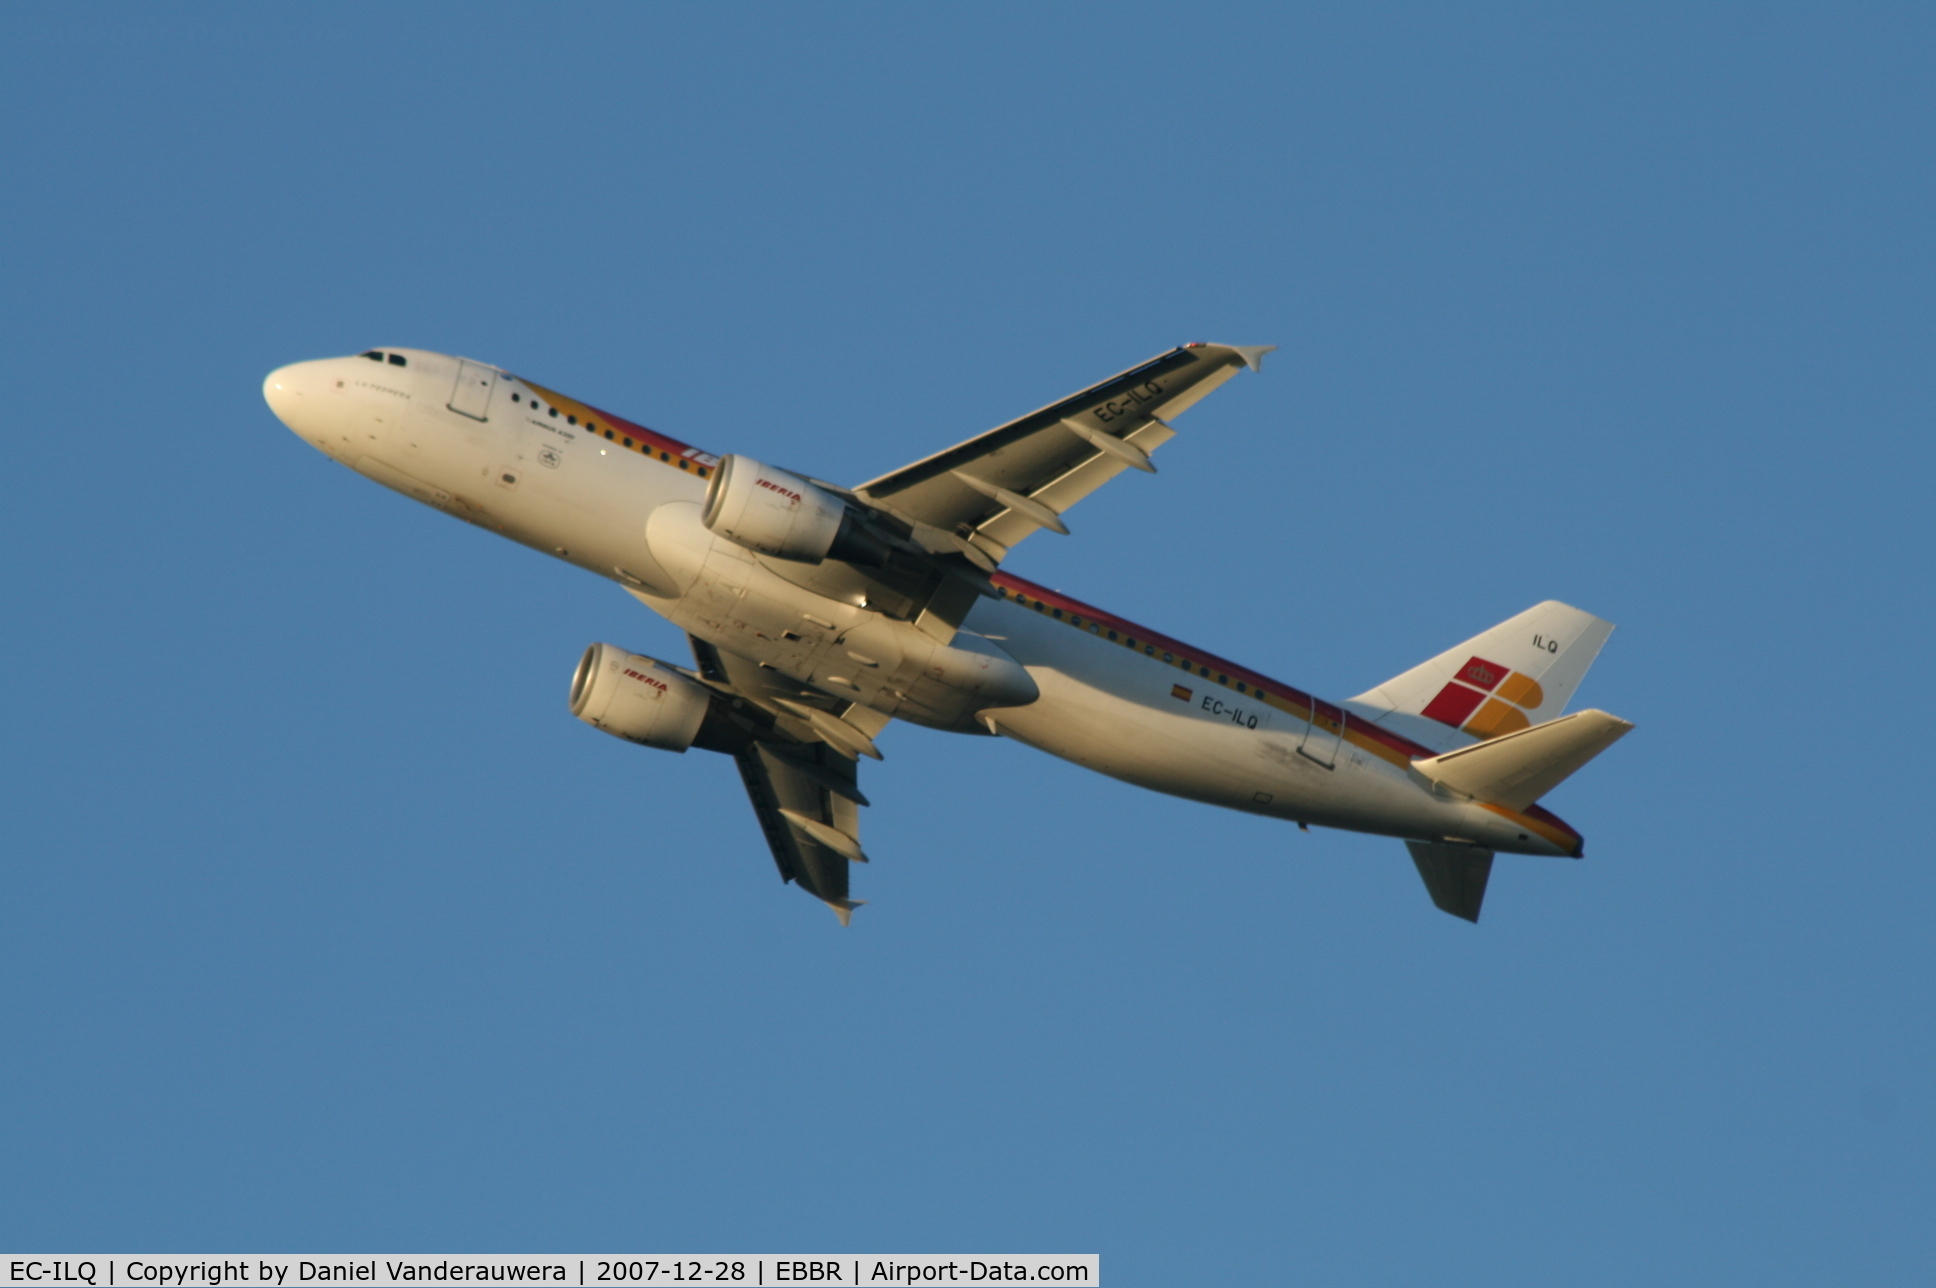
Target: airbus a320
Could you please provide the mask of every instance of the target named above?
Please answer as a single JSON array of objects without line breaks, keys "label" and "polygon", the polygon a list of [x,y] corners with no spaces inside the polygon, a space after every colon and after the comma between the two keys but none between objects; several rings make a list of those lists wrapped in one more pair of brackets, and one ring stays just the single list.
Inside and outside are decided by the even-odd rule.
[{"label": "airbus a320", "polygon": [[324,454],[392,490],[612,581],[688,635],[691,666],[596,642],[583,653],[569,687],[570,712],[601,731],[652,749],[718,751],[734,760],[780,875],[850,920],[852,863],[862,863],[858,767],[894,719],[967,735],[1002,737],[1155,791],[1282,820],[1402,838],[1436,907],[1476,923],[1496,853],[1581,858],[1583,837],[1537,801],[1633,727],[1602,710],[1564,712],[1612,624],[1555,600],[1541,604],[1347,701],[1331,702],[1006,570],[1013,547],[1041,529],[1067,535],[1066,512],[1125,471],[1149,472],[1177,417],[1244,368],[1258,369],[1270,346],[1183,345],[1001,427],[852,488],[736,455],[716,456],[488,364],[416,349],[388,348],[285,366],[267,376],[264,395],[281,422]]}]

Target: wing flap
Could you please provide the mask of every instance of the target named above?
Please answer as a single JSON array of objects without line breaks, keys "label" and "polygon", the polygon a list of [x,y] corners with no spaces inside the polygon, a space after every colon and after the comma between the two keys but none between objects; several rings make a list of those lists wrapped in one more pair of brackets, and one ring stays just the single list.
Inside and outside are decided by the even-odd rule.
[{"label": "wing flap", "polygon": [[688,636],[702,678],[735,694],[737,730],[729,743],[713,748],[731,753],[780,876],[828,904],[845,926],[858,902],[849,898],[849,862],[868,860],[860,847],[860,808],[868,804],[857,783],[856,743],[867,746],[890,718],[864,708],[850,708],[843,716],[841,703],[694,636]]},{"label": "wing flap", "polygon": [[[1213,345],[1179,347],[1039,410],[854,489],[859,498],[910,524],[971,540],[984,553],[997,562],[1018,541],[1047,523],[1027,506],[1004,505],[998,494],[1007,493],[1058,515],[1128,468],[1141,468],[1152,451],[1175,433],[1167,423],[1247,366],[1256,366],[1264,349]],[[1098,435],[1120,441],[1117,447],[1096,445]]]},{"label": "wing flap", "polygon": [[[852,783],[855,762],[823,745],[781,752],[771,743],[756,740],[734,757],[746,789],[783,880],[794,883],[832,907],[845,925],[856,902],[849,899],[849,855],[840,851],[850,845],[852,853],[858,855],[859,807],[850,797],[859,793]],[[830,776],[845,778],[849,793],[830,790],[824,779]],[[799,762],[804,760],[813,766],[813,772],[804,772]],[[847,843],[837,849],[836,838]]]},{"label": "wing flap", "polygon": [[[1058,476],[1042,484],[1030,499],[1059,515],[1131,467],[1131,463],[1116,453],[1097,449],[1085,437],[1077,436],[1092,452],[1084,459],[1080,459]],[[977,535],[999,547],[1003,554],[1036,528],[1027,515],[1006,508],[994,514],[977,527]],[[1175,436],[1175,430],[1165,421],[1153,418],[1137,429],[1114,439],[1146,460],[1159,447]]]}]

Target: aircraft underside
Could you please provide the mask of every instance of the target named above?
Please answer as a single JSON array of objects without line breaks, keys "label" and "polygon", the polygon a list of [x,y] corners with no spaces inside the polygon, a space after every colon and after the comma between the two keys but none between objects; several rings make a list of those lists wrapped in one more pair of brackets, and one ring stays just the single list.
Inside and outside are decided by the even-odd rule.
[{"label": "aircraft underside", "polygon": [[733,757],[781,875],[849,917],[851,864],[863,861],[859,760],[882,755],[876,741],[894,719],[972,735],[1004,737],[1142,787],[1227,808],[1405,839],[1435,904],[1476,921],[1495,852],[1579,856],[1580,836],[1534,801],[1632,726],[1600,712],[1561,713],[1611,626],[1551,600],[1346,703],[1331,703],[1013,575],[1000,567],[1014,545],[1042,528],[1065,534],[1068,508],[1126,470],[1154,472],[1150,455],[1176,432],[1169,421],[1245,366],[1258,366],[1264,350],[1198,345],[1182,347],[963,444],[850,490],[734,455],[720,458],[488,366],[416,350],[390,350],[281,368],[264,385],[276,414],[319,450],[396,491],[610,579],[688,634],[692,663],[670,663],[606,644],[588,649],[571,686],[573,714],[616,736],[659,750],[710,750]]}]

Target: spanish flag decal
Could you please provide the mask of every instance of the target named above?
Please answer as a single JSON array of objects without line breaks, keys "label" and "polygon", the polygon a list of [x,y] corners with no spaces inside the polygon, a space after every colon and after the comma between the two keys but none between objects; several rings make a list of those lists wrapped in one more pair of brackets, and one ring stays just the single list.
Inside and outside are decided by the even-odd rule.
[{"label": "spanish flag decal", "polygon": [[1172,686],[1171,697],[1187,702],[1193,698],[1193,689],[1178,684]]}]

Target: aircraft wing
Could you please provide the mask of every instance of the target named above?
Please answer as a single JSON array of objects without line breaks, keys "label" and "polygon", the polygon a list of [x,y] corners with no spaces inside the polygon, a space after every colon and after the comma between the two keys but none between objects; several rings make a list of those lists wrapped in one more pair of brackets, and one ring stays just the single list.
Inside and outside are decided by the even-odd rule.
[{"label": "aircraft wing", "polygon": [[732,753],[758,820],[781,876],[829,905],[845,926],[858,902],[849,898],[849,863],[868,861],[859,844],[859,808],[868,803],[857,787],[857,748],[839,745],[856,738],[868,748],[879,724],[863,730],[842,720],[837,709],[807,702],[811,698],[826,704],[826,697],[694,637],[689,638],[702,677],[750,704],[761,716],[739,726],[744,737]]},{"label": "aircraft wing", "polygon": [[785,749],[767,741],[754,741],[735,757],[744,784],[781,875],[832,907],[844,926],[860,902],[849,899],[849,861],[866,861],[858,841],[858,791],[854,784],[856,762],[822,744]]},{"label": "aircraft wing", "polygon": [[918,538],[926,528],[988,572],[1014,544],[1042,526],[1066,533],[1060,514],[1127,468],[1155,471],[1148,455],[1175,434],[1168,422],[1246,366],[1256,369],[1273,346],[1247,347],[1196,344],[1179,347],[1030,414],[854,489],[858,498],[914,526]]}]

